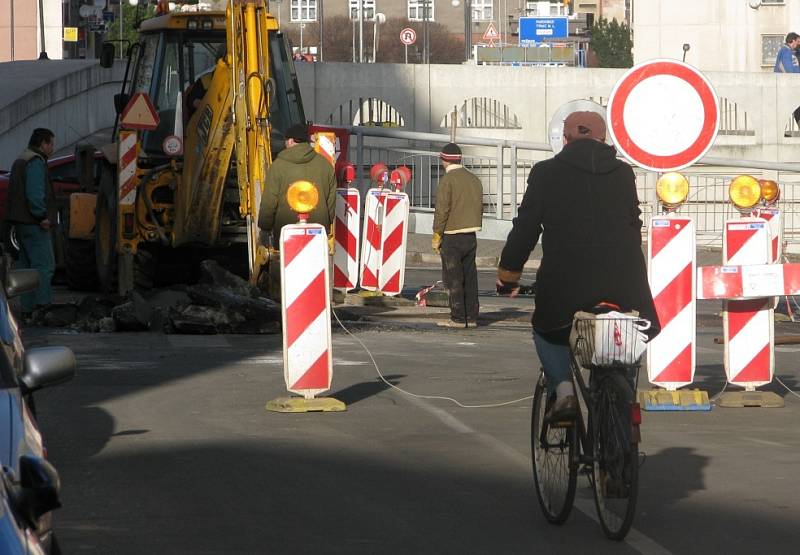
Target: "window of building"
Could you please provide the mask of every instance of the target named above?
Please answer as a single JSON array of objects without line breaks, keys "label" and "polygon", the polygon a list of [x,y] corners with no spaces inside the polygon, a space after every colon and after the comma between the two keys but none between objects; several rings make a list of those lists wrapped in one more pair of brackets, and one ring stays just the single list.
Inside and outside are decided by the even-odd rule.
[{"label": "window of building", "polygon": [[434,21],[434,17],[435,7],[434,0],[408,0],[408,19],[414,21],[422,21],[426,19],[426,10],[427,12],[427,19],[430,21]]},{"label": "window of building", "polygon": [[493,20],[493,0],[472,0],[472,21],[489,21]]},{"label": "window of building", "polygon": [[295,22],[308,21],[317,21],[317,0],[291,0],[290,15],[291,21]]},{"label": "window of building", "polygon": [[775,63],[777,54],[782,44],[784,45],[785,35],[761,35],[762,47],[762,58],[761,62],[762,66],[773,66]]},{"label": "window of building", "polygon": [[363,19],[366,20],[374,20],[374,16],[376,9],[375,4],[375,0],[349,0],[349,4],[350,18],[353,20],[358,20],[358,9],[360,1],[363,5],[363,12],[364,10]]}]

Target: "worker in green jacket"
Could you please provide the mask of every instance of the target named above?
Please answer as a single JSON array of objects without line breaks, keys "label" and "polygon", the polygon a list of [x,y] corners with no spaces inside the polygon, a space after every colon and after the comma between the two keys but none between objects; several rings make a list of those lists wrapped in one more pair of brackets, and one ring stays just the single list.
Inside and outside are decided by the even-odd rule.
[{"label": "worker in green jacket", "polygon": [[48,306],[52,301],[51,282],[55,267],[54,253],[50,229],[57,223],[57,214],[52,184],[48,172],[47,159],[53,153],[55,144],[54,133],[48,129],[38,127],[32,133],[28,146],[12,165],[8,195],[7,222],[14,227],[20,244],[19,258],[17,267],[36,269],[39,273],[39,286],[35,291],[24,294],[21,299],[23,320],[29,319],[35,309]]},{"label": "worker in green jacket", "polygon": [[439,157],[446,173],[438,183],[434,216],[432,246],[435,251],[441,254],[443,270],[443,280],[449,295],[450,319],[438,322],[439,326],[463,328],[476,327],[479,313],[478,288],[478,278],[476,264],[477,232],[482,228],[483,192],[481,180],[461,165],[462,153],[460,147],[452,142],[443,147]]},{"label": "worker in green jacket", "polygon": [[[272,234],[273,253],[278,249],[281,229],[286,225],[298,223],[298,216],[289,206],[286,194],[289,187],[297,181],[307,181],[315,185],[319,193],[319,203],[309,215],[307,222],[320,224],[325,227],[332,247],[333,225],[335,217],[336,182],[333,166],[327,159],[315,151],[309,142],[307,125],[297,124],[288,129],[286,133],[286,148],[279,153],[266,173],[264,192],[261,201],[258,223],[261,230]],[[269,282],[266,288],[270,297],[276,300],[280,299],[279,274],[279,266],[273,254],[269,264]]]}]

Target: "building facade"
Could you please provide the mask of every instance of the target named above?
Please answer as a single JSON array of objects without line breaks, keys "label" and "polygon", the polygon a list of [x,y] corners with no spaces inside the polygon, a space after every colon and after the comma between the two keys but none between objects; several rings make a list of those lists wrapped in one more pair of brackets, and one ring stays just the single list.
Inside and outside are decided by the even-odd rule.
[{"label": "building facade", "polygon": [[[62,0],[0,0],[0,62],[38,59],[42,51],[46,51],[50,59],[62,59]],[[45,49],[41,46],[40,17],[39,8],[40,4],[43,9],[45,36]]]},{"label": "building facade", "polygon": [[800,0],[659,0],[637,1],[633,17],[634,59],[635,63],[654,58],[683,58],[684,45],[688,45],[685,61],[704,71],[759,72],[771,72],[774,65],[776,54],[789,31],[800,32]]}]

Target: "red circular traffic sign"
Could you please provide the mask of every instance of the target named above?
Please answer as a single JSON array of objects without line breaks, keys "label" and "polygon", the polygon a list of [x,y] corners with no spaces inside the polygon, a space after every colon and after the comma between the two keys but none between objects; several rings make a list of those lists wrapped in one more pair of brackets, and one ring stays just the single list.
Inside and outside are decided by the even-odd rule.
[{"label": "red circular traffic sign", "polygon": [[400,37],[401,43],[407,46],[412,45],[416,42],[416,33],[414,29],[410,28],[403,28],[400,33]]},{"label": "red circular traffic sign", "polygon": [[616,83],[609,99],[607,114],[610,134],[618,150],[631,162],[646,169],[663,172],[680,170],[691,165],[703,157],[713,144],[717,134],[719,119],[719,105],[717,96],[711,84],[702,73],[687,64],[674,60],[658,59],[645,62],[632,68]]}]

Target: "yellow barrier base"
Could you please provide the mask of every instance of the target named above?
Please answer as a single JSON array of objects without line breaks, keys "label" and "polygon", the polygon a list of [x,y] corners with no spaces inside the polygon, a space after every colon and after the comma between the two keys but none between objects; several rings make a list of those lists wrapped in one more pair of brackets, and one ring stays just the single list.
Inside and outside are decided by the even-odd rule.
[{"label": "yellow barrier base", "polygon": [[698,390],[683,390],[671,391],[661,389],[639,392],[638,397],[641,408],[647,411],[711,411],[711,406],[707,391]]},{"label": "yellow barrier base", "polygon": [[333,412],[346,411],[346,405],[342,402],[334,398],[323,397],[310,399],[306,399],[301,397],[283,397],[269,401],[266,405],[266,410],[278,412],[298,413],[303,412]]},{"label": "yellow barrier base", "polygon": [[771,392],[755,391],[739,391],[735,392],[727,392],[722,394],[716,404],[721,407],[732,408],[756,407],[761,408],[782,408],[786,405],[784,399],[775,393]]}]

